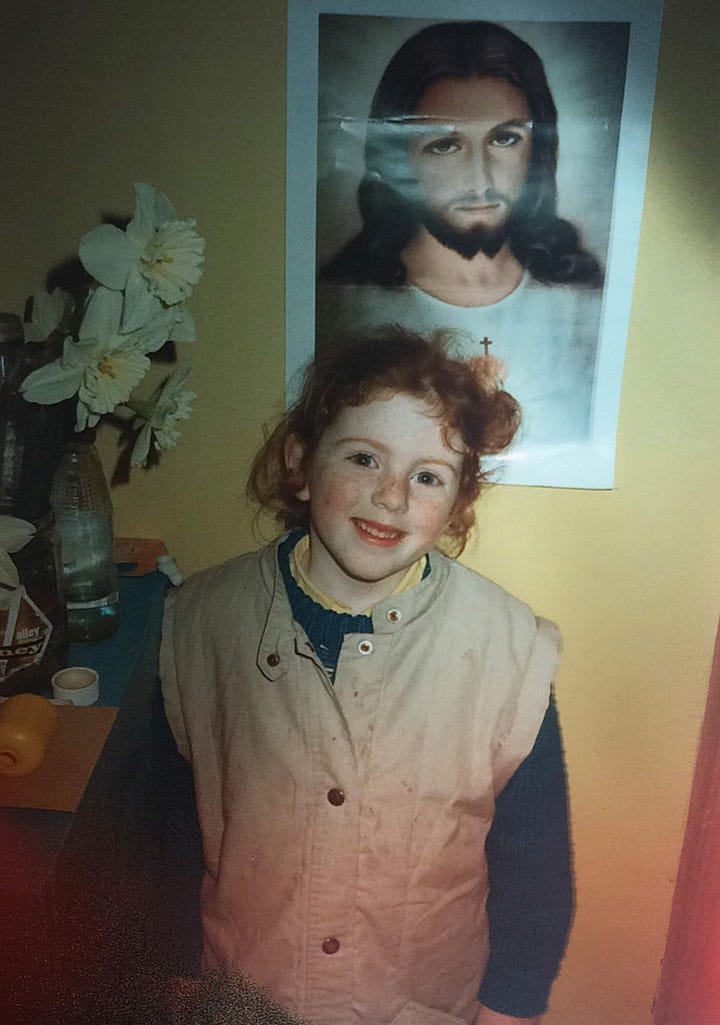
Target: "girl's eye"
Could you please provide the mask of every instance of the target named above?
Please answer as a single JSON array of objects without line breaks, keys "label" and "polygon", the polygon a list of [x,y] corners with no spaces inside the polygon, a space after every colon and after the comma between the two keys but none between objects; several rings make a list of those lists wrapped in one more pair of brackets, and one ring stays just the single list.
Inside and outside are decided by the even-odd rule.
[{"label": "girl's eye", "polygon": [[444,156],[457,152],[461,149],[461,144],[458,138],[454,136],[444,136],[427,143],[423,148],[423,152],[433,155]]},{"label": "girl's eye", "polygon": [[442,482],[438,476],[430,471],[424,470],[426,471],[420,471],[416,476],[417,483],[430,486],[438,486],[442,484]]},{"label": "girl's eye", "polygon": [[355,465],[363,467],[373,467],[377,465],[373,456],[367,453],[361,452],[354,453],[348,457],[348,460]]}]

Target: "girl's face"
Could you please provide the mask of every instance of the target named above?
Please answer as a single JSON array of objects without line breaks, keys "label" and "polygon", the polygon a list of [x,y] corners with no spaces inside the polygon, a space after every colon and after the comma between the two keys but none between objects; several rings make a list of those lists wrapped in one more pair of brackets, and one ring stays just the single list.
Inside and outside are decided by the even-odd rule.
[{"label": "girl's face", "polygon": [[[457,498],[464,452],[458,438],[450,437],[451,449],[443,437],[442,425],[426,401],[400,394],[345,408],[323,434],[306,475],[306,483],[297,497],[310,503],[310,563],[307,568],[316,588],[360,612],[394,591],[409,567],[420,557],[433,549],[450,521]],[[300,470],[304,448],[295,438],[288,446],[287,459],[290,469]]]}]

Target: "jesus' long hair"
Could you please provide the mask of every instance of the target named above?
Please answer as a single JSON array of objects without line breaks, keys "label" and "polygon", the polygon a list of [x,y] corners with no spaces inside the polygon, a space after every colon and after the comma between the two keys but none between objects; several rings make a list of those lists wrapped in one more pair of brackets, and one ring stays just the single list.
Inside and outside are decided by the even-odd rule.
[{"label": "jesus' long hair", "polygon": [[557,112],[541,60],[536,51],[507,28],[484,21],[438,23],[425,28],[406,41],[390,61],[375,92],[370,110],[365,149],[366,172],[358,188],[358,203],[363,225],[361,231],[324,268],[321,276],[326,280],[379,284],[386,287],[405,283],[405,270],[399,256],[418,227],[418,197],[413,195],[414,176],[408,159],[407,143],[413,124],[413,115],[425,91],[439,79],[484,76],[502,79],[521,91],[528,101],[532,123],[532,148],[526,181],[508,220],[508,243],[517,260],[539,281],[601,285],[603,271],[597,259],[583,248],[576,227],[557,215],[556,175],[558,146]]}]

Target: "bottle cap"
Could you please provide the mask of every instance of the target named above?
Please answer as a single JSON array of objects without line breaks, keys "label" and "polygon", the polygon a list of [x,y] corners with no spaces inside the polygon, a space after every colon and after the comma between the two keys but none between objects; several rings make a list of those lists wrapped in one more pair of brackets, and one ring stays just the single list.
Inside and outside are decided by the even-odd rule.
[{"label": "bottle cap", "polygon": [[61,670],[55,673],[52,678],[52,685],[53,695],[56,699],[68,701],[77,706],[86,706],[94,704],[99,699],[99,684],[97,671],[88,667],[77,667],[73,666]]}]

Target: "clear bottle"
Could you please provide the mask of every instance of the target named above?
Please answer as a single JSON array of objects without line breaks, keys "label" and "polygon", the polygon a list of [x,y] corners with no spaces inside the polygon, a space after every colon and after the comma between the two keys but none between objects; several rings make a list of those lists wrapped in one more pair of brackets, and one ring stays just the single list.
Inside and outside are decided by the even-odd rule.
[{"label": "clear bottle", "polygon": [[61,543],[63,588],[68,617],[68,636],[71,642],[82,643],[100,641],[113,635],[118,628],[118,582],[113,550],[112,503],[103,469],[94,445],[94,431],[90,430],[76,435],[67,447],[56,474],[51,495],[51,499]]}]

